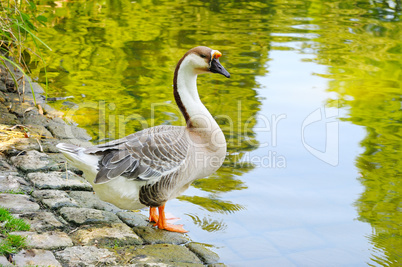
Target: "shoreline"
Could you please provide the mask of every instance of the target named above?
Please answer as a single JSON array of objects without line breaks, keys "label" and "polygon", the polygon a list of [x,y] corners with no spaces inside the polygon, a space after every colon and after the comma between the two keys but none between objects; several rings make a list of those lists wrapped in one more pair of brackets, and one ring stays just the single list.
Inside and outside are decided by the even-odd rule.
[{"label": "shoreline", "polygon": [[0,65],[0,206],[7,207],[14,216],[22,219],[31,225],[31,231],[13,233],[26,237],[27,248],[7,258],[0,255],[0,266],[21,266],[28,265],[51,266],[203,266],[226,266],[219,262],[219,256],[205,244],[193,242],[188,235],[156,229],[148,222],[147,217],[137,212],[125,211],[100,200],[94,193],[91,185],[80,176],[82,172],[66,164],[66,160],[55,146],[59,141],[84,146],[91,145],[89,136],[86,131],[76,126],[67,124],[61,117],[62,114],[45,103],[44,91],[39,84],[32,82],[38,108],[34,103],[33,96],[28,83],[29,77],[25,77],[17,70],[15,74],[26,87],[23,95],[14,90],[14,83]]}]

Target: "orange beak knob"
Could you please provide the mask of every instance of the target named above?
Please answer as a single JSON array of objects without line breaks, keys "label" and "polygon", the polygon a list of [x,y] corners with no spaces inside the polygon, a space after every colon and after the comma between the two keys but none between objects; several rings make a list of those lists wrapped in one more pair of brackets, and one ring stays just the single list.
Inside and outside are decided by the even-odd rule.
[{"label": "orange beak knob", "polygon": [[222,53],[218,51],[215,51],[213,55],[213,58],[217,59],[222,56]]}]

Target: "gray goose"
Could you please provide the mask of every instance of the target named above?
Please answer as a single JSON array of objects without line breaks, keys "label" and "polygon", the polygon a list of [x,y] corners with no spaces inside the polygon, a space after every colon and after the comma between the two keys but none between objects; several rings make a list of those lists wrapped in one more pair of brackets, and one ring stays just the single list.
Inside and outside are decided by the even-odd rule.
[{"label": "gray goose", "polygon": [[215,172],[223,163],[226,153],[226,143],[224,135],[217,123],[201,101],[197,89],[197,75],[205,73],[219,73],[229,78],[231,76],[219,62],[220,52],[204,46],[200,46],[189,50],[179,61],[174,72],[174,97],[176,102],[187,122],[186,126],[161,125],[145,129],[118,140],[86,148],[64,143],[57,144],[57,148],[63,153],[70,163],[83,171],[85,177],[92,185],[97,195],[103,200],[113,204],[120,208],[130,210],[150,207],[149,218],[158,228],[178,232],[188,232],[180,225],[167,224],[164,211],[165,205],[168,200],[175,198],[188,188],[194,180],[205,177]]}]

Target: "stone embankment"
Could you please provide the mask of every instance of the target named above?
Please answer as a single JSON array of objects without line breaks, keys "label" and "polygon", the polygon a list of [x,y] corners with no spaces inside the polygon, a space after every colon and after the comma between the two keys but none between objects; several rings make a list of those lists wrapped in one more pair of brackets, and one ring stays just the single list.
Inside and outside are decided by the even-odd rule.
[{"label": "stone embankment", "polygon": [[27,248],[14,255],[0,256],[0,266],[165,266],[223,266],[217,254],[211,251],[203,244],[191,241],[188,235],[164,231],[155,228],[147,221],[147,217],[137,212],[121,210],[114,206],[99,199],[93,191],[91,185],[82,178],[79,170],[67,166],[65,159],[54,146],[60,141],[83,145],[90,145],[88,136],[84,130],[64,122],[56,111],[46,105],[42,96],[43,90],[38,84],[33,83],[36,100],[41,107],[35,107],[31,90],[28,86],[28,78],[16,73],[26,85],[25,94],[17,93],[12,80],[2,68],[0,70],[0,206],[6,207],[13,214],[29,223],[32,227],[29,231],[11,233],[26,237]]}]

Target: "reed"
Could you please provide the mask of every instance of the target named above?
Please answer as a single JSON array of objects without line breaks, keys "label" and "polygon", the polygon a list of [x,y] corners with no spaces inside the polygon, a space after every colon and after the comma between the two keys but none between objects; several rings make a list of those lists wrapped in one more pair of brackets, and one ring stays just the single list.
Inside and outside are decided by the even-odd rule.
[{"label": "reed", "polygon": [[[0,1],[0,63],[4,66],[7,73],[13,80],[15,85],[15,89],[20,93],[24,93],[25,89],[24,79],[15,75],[12,69],[19,69],[24,77],[30,74],[29,68],[24,56],[27,54],[36,56],[42,63],[45,69],[45,95],[47,98],[48,80],[46,68],[46,64],[42,56],[41,49],[45,48],[51,50],[36,34],[38,29],[35,25],[47,23],[47,18],[42,15],[37,15],[37,11],[35,3],[33,1],[25,0],[18,1],[16,0]],[[30,79],[27,79],[36,105],[36,99]],[[33,41],[34,47],[29,47],[25,44],[30,37]]]}]

